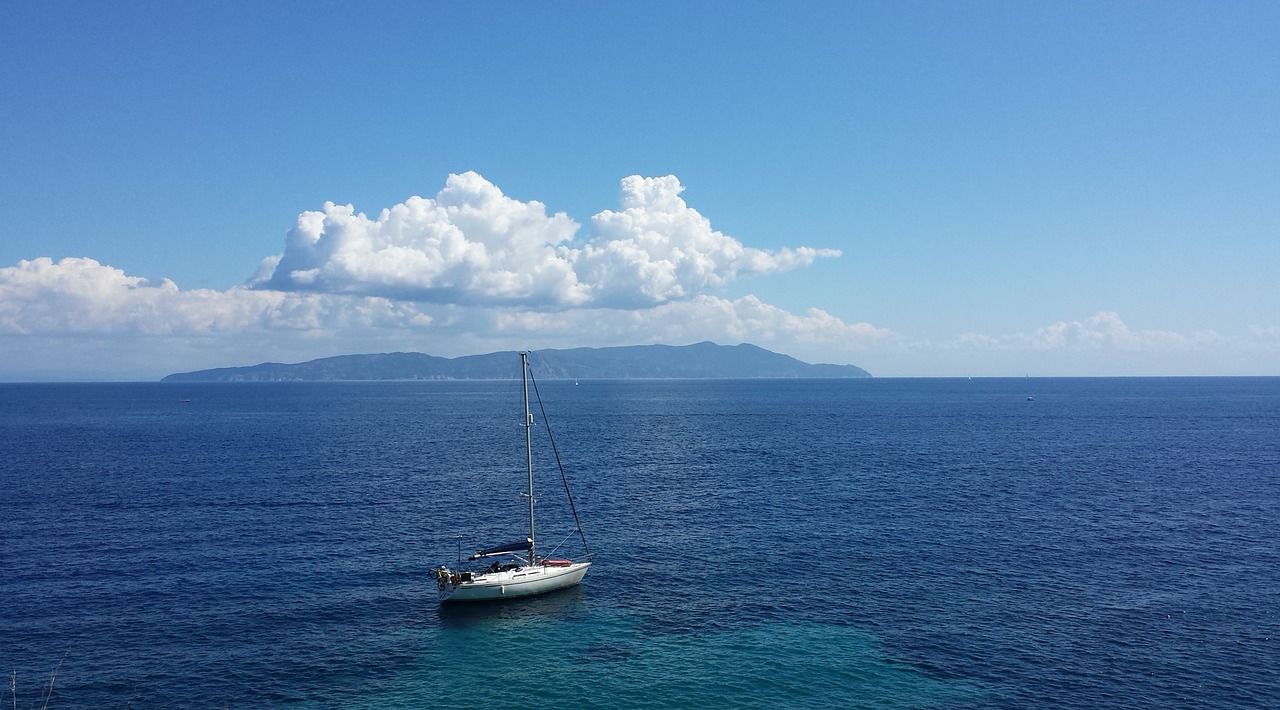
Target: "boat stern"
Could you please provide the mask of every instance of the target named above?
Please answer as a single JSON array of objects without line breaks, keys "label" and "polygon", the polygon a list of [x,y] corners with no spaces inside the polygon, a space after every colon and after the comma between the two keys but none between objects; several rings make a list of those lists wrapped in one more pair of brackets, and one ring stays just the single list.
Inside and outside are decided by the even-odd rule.
[{"label": "boat stern", "polygon": [[462,572],[451,570],[442,565],[431,572],[436,579],[439,601],[444,602],[452,598],[458,591],[460,587],[466,583],[472,582],[473,576],[472,572]]}]

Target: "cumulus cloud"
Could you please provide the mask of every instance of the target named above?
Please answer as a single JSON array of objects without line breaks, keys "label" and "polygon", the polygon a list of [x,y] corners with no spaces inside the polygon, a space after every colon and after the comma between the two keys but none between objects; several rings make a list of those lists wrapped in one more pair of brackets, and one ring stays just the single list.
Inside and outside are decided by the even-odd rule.
[{"label": "cumulus cloud", "polygon": [[350,205],[325,204],[323,212],[303,212],[288,235],[284,253],[264,263],[264,274],[249,285],[274,290],[376,296],[413,301],[468,304],[481,303],[577,304],[585,299],[562,245],[571,239],[578,225],[561,212],[549,217],[542,203],[514,201],[476,173],[451,175],[435,199],[412,197],[371,219]]},{"label": "cumulus cloud", "polygon": [[250,287],[283,291],[365,295],[420,302],[552,309],[578,307],[643,308],[692,298],[720,288],[739,277],[794,269],[840,252],[803,247],[770,251],[745,247],[739,241],[716,230],[678,195],[685,189],[674,176],[658,178],[627,177],[621,182],[621,211],[604,211],[592,217],[592,234],[582,246],[573,241],[580,225],[561,212],[548,216],[543,203],[515,201],[475,172],[450,176],[436,198],[413,197],[370,218],[350,205],[325,204],[323,211],[304,212],[288,235],[284,253],[266,260]]},{"label": "cumulus cloud", "polygon": [[740,276],[784,271],[812,263],[816,258],[839,256],[839,250],[819,250],[806,247],[768,251],[746,247],[737,240],[711,228],[710,221],[688,206],[679,195],[685,189],[674,176],[650,179],[632,175],[621,182],[621,211],[603,211],[592,218],[595,238],[581,250],[572,252],[575,268],[593,303],[623,307],[638,307],[688,299],[722,287]]}]

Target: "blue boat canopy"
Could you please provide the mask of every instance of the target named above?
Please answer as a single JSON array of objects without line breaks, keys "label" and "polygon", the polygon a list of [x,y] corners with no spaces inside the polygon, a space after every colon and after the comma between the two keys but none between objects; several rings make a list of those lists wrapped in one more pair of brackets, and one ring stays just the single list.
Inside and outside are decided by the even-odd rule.
[{"label": "blue boat canopy", "polygon": [[532,544],[532,540],[526,539],[526,540],[507,544],[482,550],[470,556],[468,560],[475,560],[487,557],[512,554],[518,552],[524,552],[529,550]]}]

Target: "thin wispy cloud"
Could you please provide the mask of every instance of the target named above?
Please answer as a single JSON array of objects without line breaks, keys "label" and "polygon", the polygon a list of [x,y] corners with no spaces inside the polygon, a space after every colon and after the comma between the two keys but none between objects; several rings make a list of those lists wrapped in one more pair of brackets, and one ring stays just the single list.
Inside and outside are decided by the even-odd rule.
[{"label": "thin wispy cloud", "polygon": [[[964,333],[957,337],[952,346],[969,348],[994,350],[1027,350],[1034,351],[1111,349],[1121,351],[1158,351],[1203,349],[1233,345],[1229,339],[1213,331],[1201,331],[1186,334],[1168,330],[1136,330],[1127,325],[1116,312],[1102,311],[1082,320],[1060,321],[1027,332],[995,336],[975,333]],[[1266,337],[1248,339],[1257,346],[1265,347]],[[1235,345],[1243,345],[1244,341],[1237,341]]]}]

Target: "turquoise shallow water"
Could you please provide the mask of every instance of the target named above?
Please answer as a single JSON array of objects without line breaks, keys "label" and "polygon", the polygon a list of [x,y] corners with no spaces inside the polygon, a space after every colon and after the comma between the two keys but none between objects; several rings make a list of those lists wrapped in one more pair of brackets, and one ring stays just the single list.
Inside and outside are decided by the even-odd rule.
[{"label": "turquoise shallow water", "polygon": [[510,707],[528,705],[530,694],[558,706],[665,708],[717,707],[729,702],[740,707],[773,707],[784,701],[843,707],[903,707],[944,706],[984,697],[982,689],[966,681],[936,679],[886,657],[873,636],[848,626],[777,622],[689,634],[646,630],[634,619],[596,616],[581,618],[552,611],[514,616],[490,609],[459,625],[449,624],[431,634],[419,668],[393,680],[395,691],[367,699],[371,706],[417,706],[434,699],[459,706],[487,704]]},{"label": "turquoise shallow water", "polygon": [[[1280,379],[546,382],[540,384],[597,563],[580,588],[542,598],[477,607],[440,608],[427,570],[456,556],[454,534],[469,549],[507,540],[522,524],[523,447],[516,382],[229,384],[0,385],[0,663],[16,677],[18,708],[40,704],[51,671],[58,670],[50,707],[512,707],[537,697],[559,707],[760,707],[792,702],[842,707],[1280,707]],[[555,541],[572,529],[552,477],[539,485],[540,535]]]}]

